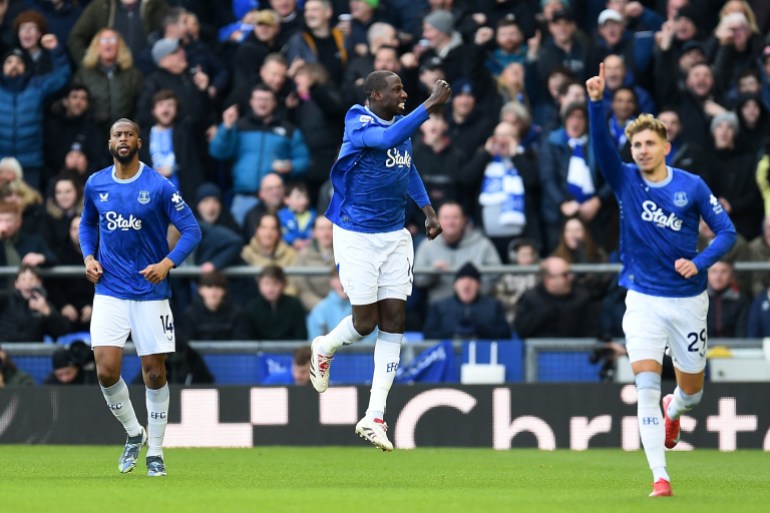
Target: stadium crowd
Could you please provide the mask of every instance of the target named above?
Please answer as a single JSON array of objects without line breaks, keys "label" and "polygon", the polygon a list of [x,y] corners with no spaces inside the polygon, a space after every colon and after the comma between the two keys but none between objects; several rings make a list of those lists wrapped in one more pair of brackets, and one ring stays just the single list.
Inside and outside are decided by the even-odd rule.
[{"label": "stadium crowd", "polygon": [[[323,216],[330,197],[329,171],[340,146],[345,111],[363,100],[362,80],[374,69],[398,72],[408,93],[407,111],[427,99],[437,78],[448,80],[454,92],[448,109],[421,125],[411,157],[421,174],[444,231],[436,241],[425,241],[422,212],[413,207],[406,220],[415,244],[415,266],[446,272],[417,275],[406,327],[429,338],[478,337],[621,337],[624,292],[610,274],[572,274],[570,264],[617,262],[618,206],[590,151],[585,82],[604,62],[609,129],[620,152],[631,158],[623,127],[645,111],[664,121],[672,148],[666,163],[702,176],[732,218],[740,237],[729,258],[709,269],[709,330],[714,337],[770,337],[770,272],[734,273],[735,261],[767,261],[770,256],[770,4],[762,0],[231,0],[0,0],[0,266],[19,266],[17,277],[6,280],[0,293],[0,341],[39,341],[89,329],[93,288],[83,277],[40,278],[38,267],[83,264],[77,238],[85,179],[112,162],[106,143],[109,125],[120,116],[134,119],[142,129],[141,159],[175,184],[197,215],[204,237],[188,264],[200,267],[200,280],[173,279],[176,326],[191,340],[307,340],[332,328],[352,311],[335,272],[330,221]],[[541,265],[540,274],[482,275],[477,268],[498,264]],[[226,278],[220,270],[245,264],[262,268],[257,279]],[[321,276],[285,276],[284,267],[328,267]],[[703,224],[702,245],[713,236]]]}]

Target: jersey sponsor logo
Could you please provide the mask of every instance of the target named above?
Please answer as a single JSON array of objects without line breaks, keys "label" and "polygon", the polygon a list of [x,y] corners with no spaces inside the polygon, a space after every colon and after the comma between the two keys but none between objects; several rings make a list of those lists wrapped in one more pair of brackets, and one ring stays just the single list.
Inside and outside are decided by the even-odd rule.
[{"label": "jersey sponsor logo", "polygon": [[396,148],[392,148],[387,151],[388,160],[386,160],[385,165],[387,168],[391,168],[395,166],[403,166],[410,167],[412,159],[411,155],[406,151],[403,156],[400,151]]},{"label": "jersey sponsor logo", "polygon": [[107,192],[103,193],[99,193],[99,201],[102,202],[107,202],[109,193]]},{"label": "jersey sponsor logo", "polygon": [[142,221],[132,215],[127,219],[117,212],[111,211],[104,214],[107,222],[107,229],[110,231],[119,230],[123,231],[134,230],[142,230]]},{"label": "jersey sponsor logo", "polygon": [[663,209],[657,206],[655,202],[648,200],[642,203],[643,212],[641,216],[642,220],[654,223],[658,226],[664,228],[669,228],[675,231],[681,231],[683,221],[680,219],[672,212],[667,215],[664,213]]},{"label": "jersey sponsor logo", "polygon": [[182,210],[186,205],[181,195],[177,190],[176,192],[174,192],[171,198],[171,202],[174,204],[174,208],[178,211]]},{"label": "jersey sponsor logo", "polygon": [[724,210],[721,204],[717,198],[712,194],[710,197],[709,202],[711,206],[714,213],[715,214],[720,214],[724,212]]},{"label": "jersey sponsor logo", "polygon": [[141,204],[145,205],[149,203],[151,199],[150,196],[150,192],[146,190],[141,190],[137,198],[137,201]]},{"label": "jersey sponsor logo", "polygon": [[687,205],[688,201],[687,195],[686,192],[676,192],[674,195],[674,203],[676,206],[681,208]]}]

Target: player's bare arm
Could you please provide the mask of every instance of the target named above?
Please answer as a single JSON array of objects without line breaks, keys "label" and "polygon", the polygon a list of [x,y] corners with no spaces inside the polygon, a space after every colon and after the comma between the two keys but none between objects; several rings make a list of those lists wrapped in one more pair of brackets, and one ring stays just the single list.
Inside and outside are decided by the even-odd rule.
[{"label": "player's bare arm", "polygon": [[448,100],[451,95],[451,89],[448,83],[444,80],[438,80],[434,85],[431,95],[423,104],[426,110],[431,114],[439,112],[443,106]]},{"label": "player's bare arm", "polygon": [[99,280],[103,274],[103,270],[100,262],[95,259],[92,255],[88,255],[84,260],[84,264],[86,269],[86,276],[89,282],[96,284]]},{"label": "player's bare arm", "polygon": [[422,210],[426,218],[425,224],[427,239],[432,240],[442,233],[443,230],[438,220],[437,215],[434,209],[431,205],[426,205]]},{"label": "player's bare arm", "polygon": [[698,270],[696,265],[690,260],[683,258],[681,258],[675,261],[675,268],[678,273],[685,278],[688,279],[698,274]]},{"label": "player's bare arm", "polygon": [[586,81],[586,87],[589,98],[593,101],[602,100],[605,84],[604,63],[599,63],[599,75],[591,78]]},{"label": "player's bare arm", "polygon": [[155,264],[149,265],[139,273],[146,279],[153,284],[157,284],[163,281],[167,276],[171,268],[174,268],[174,262],[167,257],[166,256],[163,260]]}]

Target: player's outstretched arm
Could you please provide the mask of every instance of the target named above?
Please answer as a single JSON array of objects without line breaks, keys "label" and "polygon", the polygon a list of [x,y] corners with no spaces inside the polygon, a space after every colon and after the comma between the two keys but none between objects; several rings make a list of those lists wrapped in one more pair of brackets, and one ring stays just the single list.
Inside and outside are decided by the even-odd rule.
[{"label": "player's outstretched arm", "polygon": [[612,188],[616,190],[620,187],[623,177],[623,162],[610,136],[606,120],[603,99],[605,84],[604,64],[600,63],[599,74],[586,81],[586,89],[590,100],[589,113],[590,143],[594,149],[595,155],[601,171]]},{"label": "player's outstretched arm", "polygon": [[599,69],[599,75],[592,77],[586,81],[586,87],[589,98],[593,101],[598,101],[603,99],[603,97],[605,86],[605,81],[604,64],[600,62]]}]

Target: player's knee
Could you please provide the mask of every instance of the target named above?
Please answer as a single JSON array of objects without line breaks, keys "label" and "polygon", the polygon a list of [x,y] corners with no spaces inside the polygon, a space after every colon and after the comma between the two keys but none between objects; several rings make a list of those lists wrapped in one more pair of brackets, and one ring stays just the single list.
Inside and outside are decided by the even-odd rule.
[{"label": "player's knee", "polygon": [[654,372],[641,372],[635,375],[635,380],[637,391],[644,390],[661,390],[661,376]]},{"label": "player's knee", "polygon": [[106,388],[110,387],[116,384],[120,378],[120,374],[118,370],[107,368],[98,368],[97,371],[97,378],[100,385]]},{"label": "player's knee", "polygon": [[355,319],[354,323],[354,327],[357,332],[364,337],[372,333],[377,326],[377,322],[373,319]]}]

